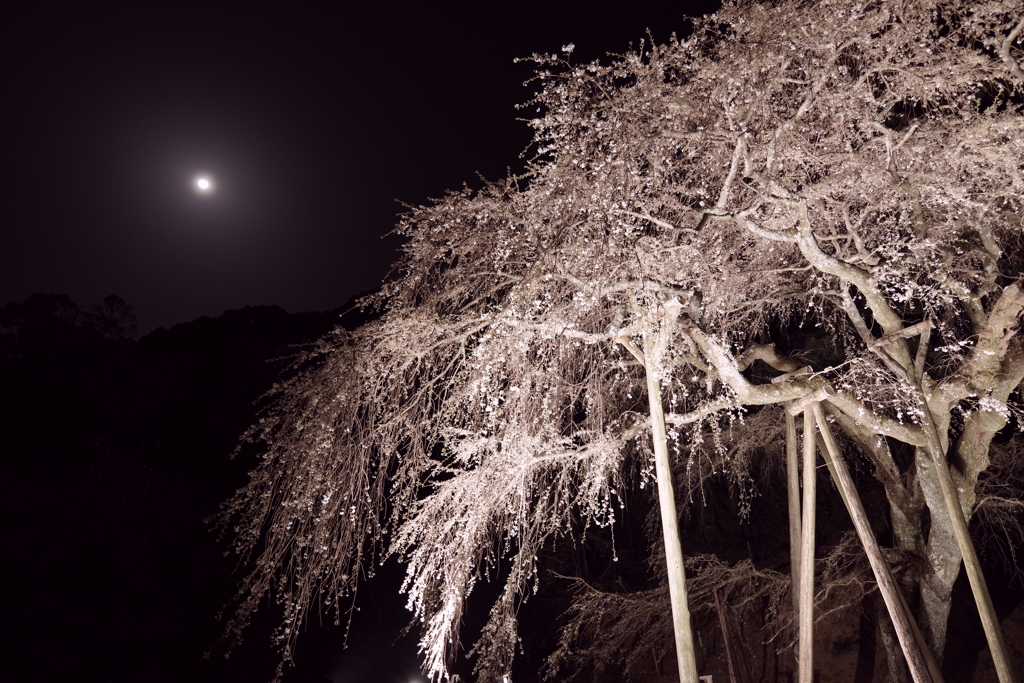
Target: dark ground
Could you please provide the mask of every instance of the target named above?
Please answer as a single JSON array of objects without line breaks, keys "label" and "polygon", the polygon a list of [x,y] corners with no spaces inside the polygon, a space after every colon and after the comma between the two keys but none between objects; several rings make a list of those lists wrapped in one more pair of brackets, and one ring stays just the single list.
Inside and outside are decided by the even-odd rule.
[{"label": "dark ground", "polygon": [[[288,360],[267,361],[297,353],[293,345],[313,341],[338,323],[340,311],[291,315],[276,307],[251,307],[158,330],[134,342],[113,322],[101,329],[75,303],[60,295],[38,295],[0,310],[0,425],[4,470],[0,485],[0,513],[5,521],[0,532],[9,590],[1,627],[4,654],[0,677],[4,681],[262,681],[271,678],[274,662],[268,647],[271,623],[255,623],[247,643],[227,662],[216,645],[223,625],[213,617],[231,597],[240,574],[204,521],[242,483],[254,461],[251,453],[228,459],[239,435],[255,417],[255,402],[287,367]],[[336,656],[338,633],[329,632],[300,645],[299,667],[288,680],[321,680],[325,663]],[[393,622],[396,600],[381,591],[367,590],[351,642],[367,653],[375,648],[360,635],[383,612]]]},{"label": "dark ground", "polygon": [[[130,308],[111,300],[102,312],[59,295],[36,295],[0,309],[0,427],[3,474],[0,478],[0,537],[8,589],[0,627],[0,680],[21,683],[78,680],[117,683],[132,681],[269,682],[276,662],[269,644],[275,609],[264,609],[231,659],[225,661],[216,614],[231,598],[241,574],[204,521],[241,484],[256,461],[253,451],[229,458],[240,434],[255,418],[259,398],[289,367],[289,357],[339,323],[359,324],[360,313],[341,314],[346,308],[320,313],[289,314],[277,307],[250,307],[156,331],[136,341],[130,337]],[[342,647],[346,628],[313,622],[298,643],[297,667],[287,671],[284,683],[419,681],[414,634],[399,636],[409,617],[399,591],[401,568],[392,561],[362,587],[346,650]],[[748,557],[764,567],[786,560],[784,511],[766,497],[755,499],[751,524],[741,524],[725,490],[688,523],[684,534],[691,552],[713,551],[733,562]],[[643,501],[634,501],[635,520],[625,519],[617,532],[618,563],[608,563],[609,549],[595,536],[582,553],[545,558],[546,567],[614,588],[651,581],[645,559]],[[824,682],[867,683],[880,674],[883,654],[873,629],[852,618],[846,626],[825,627],[819,635]],[[956,585],[945,665],[946,681],[995,681],[965,580]],[[523,652],[515,671],[517,683],[534,680],[557,635],[557,616],[568,604],[563,582],[552,580],[522,611]],[[1024,650],[1024,592],[994,556],[989,567],[992,592],[1012,649]],[[772,664],[749,664],[745,682],[785,680],[787,654],[775,655],[757,644],[757,628],[751,623],[740,627],[744,657]],[[820,542],[848,530],[839,502],[825,497],[820,514]],[[726,675],[715,624],[706,632],[704,662],[716,678]],[[467,632],[483,624],[483,611],[467,612]],[[478,603],[495,588],[482,583]],[[471,667],[461,664],[458,669],[466,681]]]}]

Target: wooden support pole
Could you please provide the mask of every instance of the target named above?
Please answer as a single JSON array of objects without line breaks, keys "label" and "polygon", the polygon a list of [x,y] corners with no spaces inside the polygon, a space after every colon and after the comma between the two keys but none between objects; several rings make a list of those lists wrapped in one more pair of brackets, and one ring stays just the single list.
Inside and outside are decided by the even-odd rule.
[{"label": "wooden support pole", "polygon": [[814,646],[813,637],[814,563],[815,535],[816,490],[815,453],[815,421],[813,413],[809,410],[804,410],[803,455],[803,517],[801,527],[800,574],[798,679],[799,683],[813,683]]},{"label": "wooden support pole", "polygon": [[722,632],[730,679],[731,683],[737,683],[730,643],[729,633],[724,608],[721,602],[717,587],[714,591],[716,609],[719,617],[720,627]]},{"label": "wooden support pole", "polygon": [[914,632],[913,618],[905,608],[898,587],[873,533],[864,507],[845,462],[842,458],[820,404],[814,401],[809,407],[818,425],[823,445],[822,452],[844,501],[866,553],[894,627],[913,679],[917,683],[938,683],[942,680],[933,662],[930,668],[926,648],[923,652]]},{"label": "wooden support pole", "polygon": [[693,635],[686,588],[684,567],[670,462],[667,446],[667,436],[661,392],[661,384],[655,373],[655,364],[651,360],[655,355],[652,341],[646,339],[644,352],[647,358],[646,375],[659,501],[666,555],[667,570],[680,683],[698,683],[698,678]]},{"label": "wooden support pole", "polygon": [[932,459],[947,510],[952,522],[955,537],[958,544],[993,660],[999,683],[1019,683],[1014,673],[1003,635],[977,554],[970,536],[968,527],[956,488],[949,471],[949,465],[926,403],[922,400],[926,417],[922,421],[927,438],[927,447]]},{"label": "wooden support pole", "polygon": [[787,482],[788,499],[791,579],[791,585],[794,620],[799,614],[800,577],[801,519],[799,468],[799,460],[795,421],[795,417],[787,410],[785,411],[786,429]]}]

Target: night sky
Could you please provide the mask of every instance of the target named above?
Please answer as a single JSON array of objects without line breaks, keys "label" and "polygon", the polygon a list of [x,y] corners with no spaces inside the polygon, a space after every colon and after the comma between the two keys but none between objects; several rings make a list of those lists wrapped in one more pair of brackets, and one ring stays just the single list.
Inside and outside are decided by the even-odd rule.
[{"label": "night sky", "polygon": [[[102,3],[23,4],[5,8],[0,25],[0,88],[0,308],[36,293],[62,294],[83,308],[116,293],[137,311],[139,342],[70,340],[47,314],[0,340],[0,459],[6,463],[0,484],[1,542],[16,559],[18,600],[0,634],[10,648],[0,678],[15,681],[67,680],[169,680],[266,681],[268,623],[258,626],[241,658],[200,660],[222,627],[212,620],[235,586],[203,521],[241,482],[254,460],[226,458],[253,414],[252,401],[267,389],[281,367],[264,361],[326,329],[325,317],[286,320],[269,308],[221,313],[247,306],[280,306],[290,312],[334,310],[384,280],[400,242],[389,234],[403,202],[414,205],[520,167],[531,134],[515,105],[530,99],[531,65],[513,60],[574,43],[573,63],[627,50],[650,33],[660,42],[689,27],[687,17],[713,10],[708,2],[536,4],[315,5],[136,3],[120,7]],[[380,680],[381,666],[415,681],[413,637],[390,646],[408,614],[396,590],[401,568],[387,567],[359,594],[364,608],[354,623],[352,647],[342,652],[338,630],[313,630],[300,644],[299,666],[285,681]],[[197,193],[194,183],[202,173],[214,183],[213,193]]]},{"label": "night sky", "polygon": [[[346,5],[137,3],[122,7],[94,3],[24,4],[5,11],[4,25],[0,280],[0,305],[39,292],[64,293],[83,306],[115,293],[137,309],[140,333],[247,305],[279,305],[292,312],[335,309],[359,292],[375,288],[386,275],[399,240],[387,237],[404,202],[419,205],[465,183],[479,185],[477,174],[497,180],[518,163],[531,135],[514,106],[528,99],[531,66],[512,60],[574,43],[573,61],[586,61],[629,48],[650,32],[658,42],[687,29],[686,17],[711,10],[710,2],[579,4],[538,3],[496,4],[421,3],[411,6],[382,2],[371,7]],[[201,197],[192,184],[201,172],[215,180],[215,192]]]}]

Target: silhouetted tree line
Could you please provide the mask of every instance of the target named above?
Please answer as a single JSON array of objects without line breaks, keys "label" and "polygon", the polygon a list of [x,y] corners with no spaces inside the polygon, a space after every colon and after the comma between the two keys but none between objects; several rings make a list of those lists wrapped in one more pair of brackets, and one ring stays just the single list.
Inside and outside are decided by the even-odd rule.
[{"label": "silhouetted tree line", "polygon": [[11,681],[89,680],[93,681],[262,680],[270,676],[260,648],[241,652],[229,671],[221,658],[203,659],[203,652],[217,641],[221,626],[214,618],[229,590],[235,560],[225,559],[203,522],[229,493],[242,484],[252,459],[228,459],[239,433],[254,419],[254,402],[285,372],[298,345],[317,339],[339,322],[340,311],[291,314],[276,306],[249,307],[155,331],[135,340],[136,318],[131,306],[113,294],[97,305],[82,305],[61,294],[36,294],[0,308],[0,425],[3,474],[0,478],[0,542],[9,579],[0,639],[7,654],[0,666],[0,679]]}]

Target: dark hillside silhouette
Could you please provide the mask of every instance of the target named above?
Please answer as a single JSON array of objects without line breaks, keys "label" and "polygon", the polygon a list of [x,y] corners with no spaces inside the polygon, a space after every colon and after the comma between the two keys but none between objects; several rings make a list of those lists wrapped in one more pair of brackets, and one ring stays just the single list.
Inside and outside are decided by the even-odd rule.
[{"label": "dark hillside silhouette", "polygon": [[7,652],[0,677],[9,681],[44,681],[76,678],[95,681],[264,680],[271,672],[256,641],[228,663],[219,657],[203,658],[203,652],[217,641],[221,626],[213,617],[232,590],[234,559],[226,559],[203,521],[238,486],[253,463],[244,456],[228,459],[240,432],[254,419],[257,400],[285,371],[298,346],[321,337],[335,325],[359,317],[356,311],[341,319],[344,310],[291,314],[276,306],[249,307],[155,331],[135,342],[131,307],[112,296],[98,306],[82,306],[61,294],[36,294],[0,309],[0,421],[4,474],[0,479],[0,513],[5,521],[0,537],[12,586],[4,611],[2,638]]}]

